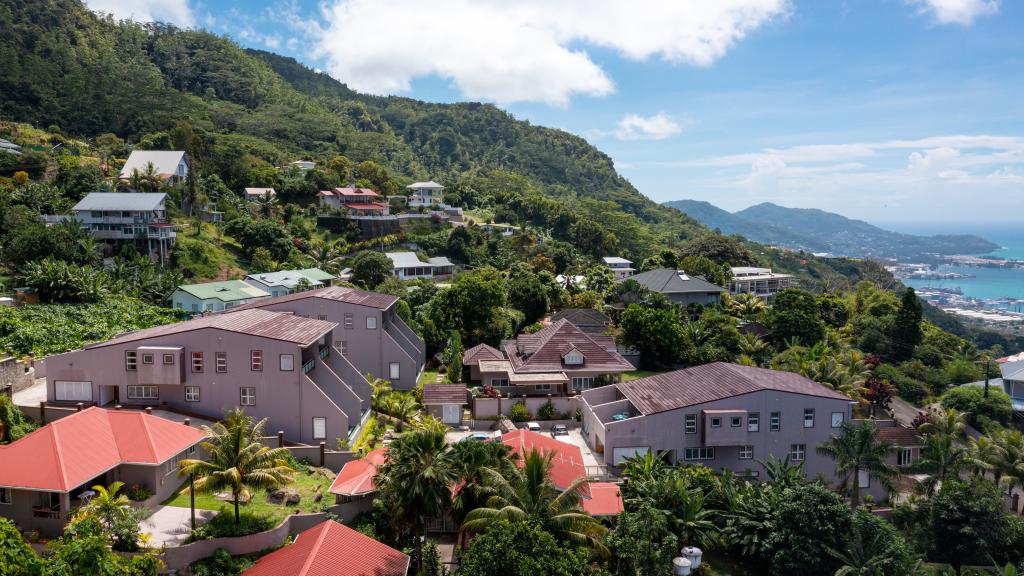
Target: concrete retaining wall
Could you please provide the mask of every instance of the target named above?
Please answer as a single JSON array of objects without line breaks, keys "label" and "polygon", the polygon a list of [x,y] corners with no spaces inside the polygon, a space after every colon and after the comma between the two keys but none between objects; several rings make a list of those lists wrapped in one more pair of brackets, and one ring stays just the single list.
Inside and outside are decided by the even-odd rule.
[{"label": "concrete retaining wall", "polygon": [[[323,462],[321,462],[321,451],[319,446],[313,446],[302,444],[288,444],[286,441],[284,447],[298,460],[305,459],[313,465],[327,468],[336,473],[340,471],[344,464],[359,457],[356,453],[351,451],[338,451],[325,448],[323,452]],[[279,438],[275,436],[261,437],[261,442],[268,447],[276,448],[280,446]]]},{"label": "concrete retaining wall", "polygon": [[289,534],[296,534],[310,528],[323,521],[327,516],[323,513],[289,515],[277,526],[267,531],[245,536],[204,540],[176,547],[166,548],[162,558],[167,571],[183,570],[196,561],[210,556],[218,549],[223,548],[233,555],[249,554],[277,546],[284,543]]},{"label": "concrete retaining wall", "polygon": [[[475,397],[473,401],[473,414],[475,419],[495,418],[499,413],[499,404],[501,414],[509,415],[513,404],[523,401],[523,398],[495,398]],[[567,413],[571,416],[575,414],[576,408],[581,405],[578,396],[574,397],[553,397],[549,399],[558,413]],[[549,401],[548,397],[527,397],[525,401],[532,419],[536,419],[538,409]]]},{"label": "concrete retaining wall", "polygon": [[36,377],[35,369],[30,365],[23,363],[12,357],[0,357],[0,390],[9,386],[12,392],[18,392],[29,387],[33,384]]}]

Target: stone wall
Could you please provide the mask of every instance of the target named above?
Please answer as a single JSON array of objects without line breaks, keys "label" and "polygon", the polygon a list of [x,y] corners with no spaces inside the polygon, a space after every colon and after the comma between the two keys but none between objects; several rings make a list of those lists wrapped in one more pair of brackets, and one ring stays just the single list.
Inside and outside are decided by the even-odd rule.
[{"label": "stone wall", "polygon": [[0,357],[0,390],[4,390],[9,386],[11,392],[17,392],[29,387],[34,383],[35,375],[35,370],[29,365],[19,361],[12,357]]},{"label": "stone wall", "polygon": [[[473,413],[474,419],[494,419],[500,413],[504,415],[509,415],[513,404],[523,401],[523,398],[496,398],[474,397],[473,402]],[[557,413],[568,413],[572,418],[575,414],[576,408],[581,405],[578,395],[574,397],[551,397],[550,399]],[[526,397],[525,401],[532,419],[536,419],[538,409],[549,401],[548,397]]]}]

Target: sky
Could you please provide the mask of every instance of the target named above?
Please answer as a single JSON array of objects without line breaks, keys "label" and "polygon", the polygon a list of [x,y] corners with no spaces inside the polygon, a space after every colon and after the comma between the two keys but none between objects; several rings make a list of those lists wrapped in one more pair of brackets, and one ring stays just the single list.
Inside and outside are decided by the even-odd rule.
[{"label": "sky", "polygon": [[609,155],[619,171],[643,193],[658,202],[698,198],[732,211],[762,202],[823,209],[874,222],[1015,222],[1024,214],[1024,1],[1012,0],[516,0],[86,0],[90,8],[141,21],[159,20],[227,35],[243,45],[291,56],[365,93],[401,95],[438,102],[493,101],[520,119],[577,133]]}]

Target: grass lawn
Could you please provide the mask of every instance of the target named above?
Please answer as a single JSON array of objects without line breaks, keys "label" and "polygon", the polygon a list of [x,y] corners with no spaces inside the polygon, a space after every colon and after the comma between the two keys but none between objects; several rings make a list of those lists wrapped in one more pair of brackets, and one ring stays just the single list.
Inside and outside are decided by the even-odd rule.
[{"label": "grass lawn", "polygon": [[627,382],[651,376],[662,373],[661,371],[645,370],[633,370],[635,371],[625,372],[622,375],[622,381]]},{"label": "grass lawn", "polygon": [[[427,384],[433,384],[437,382],[438,371],[434,370],[424,370],[419,379],[417,383],[421,386]],[[442,378],[442,383],[446,383],[444,378]]]},{"label": "grass lawn", "polygon": [[[321,511],[334,504],[334,496],[327,492],[333,480],[321,474],[312,473],[316,468],[310,468],[310,472],[299,472],[295,474],[295,481],[284,488],[297,490],[302,497],[298,505],[283,505],[269,501],[266,491],[255,491],[249,503],[240,505],[241,512],[272,518],[274,526],[287,516],[296,513]],[[223,507],[231,511],[233,504],[229,501],[216,500],[213,493],[196,493],[196,509],[218,510]],[[167,500],[162,504],[187,508],[190,506],[187,480],[181,487],[176,495]],[[314,501],[317,485],[324,496],[318,504]]]}]

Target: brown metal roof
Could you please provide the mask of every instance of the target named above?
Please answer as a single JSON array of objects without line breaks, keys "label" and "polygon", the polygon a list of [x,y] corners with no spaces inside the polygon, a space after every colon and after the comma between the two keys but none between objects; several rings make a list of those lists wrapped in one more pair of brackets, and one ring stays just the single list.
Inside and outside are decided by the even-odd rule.
[{"label": "brown metal roof", "polygon": [[233,307],[230,311],[260,308],[264,308],[278,304],[309,298],[318,298],[365,306],[385,310],[394,305],[400,299],[395,296],[367,291],[341,286],[331,286],[318,289],[304,291],[266,299],[257,300],[241,306]]},{"label": "brown metal roof", "polygon": [[826,386],[794,373],[719,362],[659,374],[629,382],[615,384],[621,393],[643,414],[652,414],[764,390],[770,390],[851,401],[848,397]]},{"label": "brown metal roof", "polygon": [[905,447],[921,446],[922,442],[915,429],[906,427],[899,425],[889,427],[880,427],[877,435],[877,439],[882,442],[886,442],[896,446]]},{"label": "brown metal roof", "polygon": [[456,404],[463,405],[467,404],[467,390],[465,386],[461,384],[425,384],[423,387],[422,402],[425,405],[435,405]]},{"label": "brown metal roof", "polygon": [[481,343],[465,351],[463,358],[463,365],[467,366],[476,365],[482,360],[503,360],[504,356],[500,351],[484,343]]},{"label": "brown metal roof", "polygon": [[[515,342],[507,343],[504,349],[516,373],[557,372],[567,369],[588,370],[597,370],[611,372],[631,371],[635,367],[615,351],[607,349],[607,341],[597,342],[590,336],[565,319],[555,322],[535,333],[520,335]],[[584,356],[584,364],[576,366],[564,365],[563,358],[573,347]]]},{"label": "brown metal roof", "polygon": [[290,313],[253,309],[224,312],[177,323],[159,326],[127,333],[106,341],[91,345],[86,348],[95,348],[128,342],[204,329],[217,329],[296,343],[304,346],[312,343],[335,327],[337,323],[301,317]]}]

